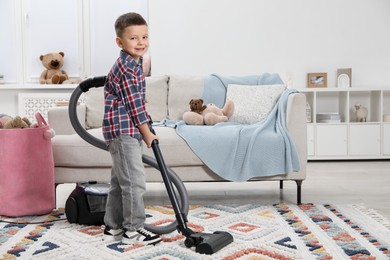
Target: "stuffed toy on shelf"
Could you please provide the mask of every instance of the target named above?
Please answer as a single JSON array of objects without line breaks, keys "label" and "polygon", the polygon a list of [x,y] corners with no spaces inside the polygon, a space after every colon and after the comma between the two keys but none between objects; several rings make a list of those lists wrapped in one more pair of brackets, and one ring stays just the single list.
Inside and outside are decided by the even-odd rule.
[{"label": "stuffed toy on shelf", "polygon": [[59,52],[57,53],[48,53],[44,55],[40,55],[40,59],[43,65],[46,69],[42,72],[39,80],[40,84],[78,84],[82,80],[78,78],[73,79],[68,77],[67,73],[62,69],[64,62],[63,57],[65,56],[64,52]]}]

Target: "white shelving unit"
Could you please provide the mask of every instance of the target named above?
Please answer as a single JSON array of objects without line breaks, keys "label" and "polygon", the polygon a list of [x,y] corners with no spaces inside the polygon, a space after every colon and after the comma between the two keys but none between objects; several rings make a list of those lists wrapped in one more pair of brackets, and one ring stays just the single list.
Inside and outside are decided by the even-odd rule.
[{"label": "white shelving unit", "polygon": [[[344,89],[334,88],[314,88],[298,89],[307,96],[307,101],[311,108],[311,121],[307,123],[308,160],[316,160],[379,159],[390,159],[390,122],[384,118],[386,115],[390,115],[390,87],[388,88],[373,89],[353,88]],[[368,109],[367,122],[357,122],[354,105],[358,102]],[[340,122],[334,122],[322,123],[317,121],[316,114],[336,114],[340,115]]]},{"label": "white shelving unit", "polygon": [[69,99],[73,91],[79,84],[53,85],[27,84],[5,84],[0,86],[0,112],[12,116],[20,115],[29,117],[30,120],[34,121],[35,112],[41,112],[44,117],[46,116],[48,108],[54,105],[55,101],[63,101]]}]

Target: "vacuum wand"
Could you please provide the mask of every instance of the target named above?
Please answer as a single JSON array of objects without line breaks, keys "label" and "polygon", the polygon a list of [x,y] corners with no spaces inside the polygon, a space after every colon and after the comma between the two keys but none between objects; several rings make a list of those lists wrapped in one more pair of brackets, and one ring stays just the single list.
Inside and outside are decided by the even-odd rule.
[{"label": "vacuum wand", "polygon": [[165,163],[158,145],[158,140],[154,139],[152,143],[152,148],[157,162],[159,166],[162,177],[171,202],[172,206],[173,207],[178,224],[178,228],[180,232],[184,234],[186,236],[191,235],[193,232],[188,228],[186,224],[187,220],[185,214],[180,212],[180,207],[177,200],[176,195],[174,192],[173,186],[170,179],[165,166]]},{"label": "vacuum wand", "polygon": [[[188,222],[185,213],[180,212],[180,208],[171,180],[168,175],[167,168],[165,163],[160,149],[158,144],[158,140],[156,139],[152,141],[152,148],[162,176],[169,197],[173,208],[175,213],[176,219],[178,223],[178,230],[187,237],[194,232],[188,228],[186,223]],[[150,118],[149,128],[152,133],[156,134],[152,126],[152,119]]]},{"label": "vacuum wand", "polygon": [[[185,246],[189,248],[195,246],[195,251],[202,254],[212,254],[218,251],[232,242],[233,242],[233,237],[230,233],[223,231],[216,231],[212,234],[208,233],[197,233],[188,228],[187,223],[188,222],[186,214],[180,211],[180,207],[173,188],[171,181],[167,172],[167,168],[161,153],[158,140],[154,139],[152,143],[152,148],[157,162],[167,191],[173,208],[175,213],[176,218],[178,225],[177,229],[181,233],[186,237]],[[150,119],[149,127],[151,132],[155,135],[155,132],[152,126],[152,120]]]}]

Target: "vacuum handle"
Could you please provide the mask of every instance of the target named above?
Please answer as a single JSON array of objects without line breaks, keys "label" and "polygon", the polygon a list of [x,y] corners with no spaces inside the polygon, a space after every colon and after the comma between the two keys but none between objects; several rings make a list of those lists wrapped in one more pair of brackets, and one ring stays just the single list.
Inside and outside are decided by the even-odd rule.
[{"label": "vacuum handle", "polygon": [[[178,230],[187,237],[195,233],[190,229],[189,229],[186,223],[188,222],[187,217],[186,219],[186,214],[180,211],[180,207],[170,178],[168,172],[167,167],[164,161],[161,151],[159,147],[159,143],[157,139],[153,139],[151,146],[157,162],[169,197],[173,208],[175,213],[176,218],[178,225]],[[148,124],[150,131],[154,134],[156,134],[152,126],[153,122],[151,118]]]},{"label": "vacuum handle", "polygon": [[95,88],[100,87],[104,85],[106,80],[106,76],[98,76],[100,77],[89,78],[83,81],[79,84],[80,89],[84,92],[87,92],[90,88],[95,87]]},{"label": "vacuum handle", "polygon": [[[167,167],[163,158],[161,151],[159,147],[159,143],[157,139],[153,139],[151,146],[157,162],[163,179],[171,201],[173,207],[176,214],[180,213],[178,208],[180,208],[178,204],[177,199],[173,191],[173,187],[167,171]],[[149,115],[149,119],[148,126],[151,132],[155,135],[156,135],[156,133],[152,126],[153,122],[152,118]]]},{"label": "vacuum handle", "polygon": [[[149,129],[152,134],[156,135],[156,133],[152,126],[153,122],[152,118],[149,116],[149,120],[148,125]],[[157,139],[155,139],[151,142],[153,143],[151,144],[153,148],[153,144],[157,144],[158,146],[158,142],[159,143]]]},{"label": "vacuum handle", "polygon": [[156,133],[152,126],[153,122],[152,118],[149,116],[149,120],[148,124],[150,132],[152,132],[155,136],[156,134]]},{"label": "vacuum handle", "polygon": [[193,234],[193,231],[187,227],[187,223],[188,221],[185,214],[180,211],[180,207],[170,178],[168,174],[167,167],[162,156],[158,143],[158,140],[154,139],[152,143],[152,148],[157,162],[159,167],[160,171],[162,177],[169,197],[173,208],[175,213],[176,218],[178,225],[177,229],[178,228],[181,233],[182,233],[187,237],[192,234]]}]

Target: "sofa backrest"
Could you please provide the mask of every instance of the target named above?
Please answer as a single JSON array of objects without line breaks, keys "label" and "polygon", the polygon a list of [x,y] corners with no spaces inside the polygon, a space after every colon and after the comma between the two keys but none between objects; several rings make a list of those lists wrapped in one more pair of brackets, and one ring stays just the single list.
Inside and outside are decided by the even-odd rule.
[{"label": "sofa backrest", "polygon": [[[191,99],[198,99],[202,97],[205,78],[204,76],[184,75],[173,75],[167,76],[168,75],[146,77],[146,110],[155,122],[166,119],[175,120],[182,120],[182,115],[186,112],[190,110],[189,103]],[[90,89],[85,95],[86,111],[86,125],[88,129],[101,127],[104,110],[104,102],[103,87]],[[238,102],[241,95],[229,98],[235,103],[236,117],[238,117],[239,107],[248,103],[245,96],[242,103]],[[258,88],[254,88],[259,95],[250,94],[248,95],[258,100],[258,96],[267,96],[267,88]],[[280,94],[285,87],[277,84],[278,82],[271,81],[270,84],[275,84]],[[265,79],[271,78],[274,81],[275,75],[267,74],[263,74]],[[246,86],[245,89],[251,90],[251,86]],[[234,77],[236,81],[243,78]],[[239,94],[244,93],[243,91],[238,91]],[[238,120],[232,120],[235,121],[245,123]],[[263,86],[266,83],[260,82]],[[278,75],[277,79],[281,81]],[[274,105],[272,103],[271,110]],[[257,85],[253,83],[251,85]],[[238,84],[236,87],[240,87]]]},{"label": "sofa backrest", "polygon": [[202,97],[203,86],[204,80],[204,76],[192,76],[174,75],[170,75],[169,83],[168,100],[168,118],[172,120],[182,120],[183,113],[190,110],[189,103],[191,99],[198,99]]},{"label": "sofa backrest", "polygon": [[[146,77],[146,97],[147,101],[146,108],[148,112],[154,121],[160,121],[168,117],[168,85],[169,77],[165,75],[161,76]],[[102,127],[102,123],[104,111],[104,87],[99,88],[93,88],[85,93],[86,115],[86,123],[87,129]]]},{"label": "sofa backrest", "polygon": [[153,121],[160,121],[166,119],[168,114],[168,86],[169,78],[166,74],[162,76],[156,76],[146,77],[146,101],[147,99],[146,108],[148,114],[152,117]]}]

